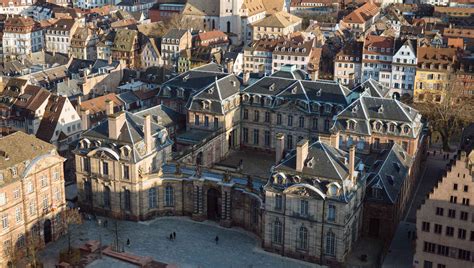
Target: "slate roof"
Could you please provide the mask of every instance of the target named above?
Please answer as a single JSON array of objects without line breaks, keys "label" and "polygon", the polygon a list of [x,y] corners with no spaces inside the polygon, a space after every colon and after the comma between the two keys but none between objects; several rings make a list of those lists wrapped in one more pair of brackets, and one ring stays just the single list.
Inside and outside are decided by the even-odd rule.
[{"label": "slate roof", "polygon": [[165,43],[166,43],[164,39],[180,39],[185,35],[188,30],[186,29],[181,29],[171,28],[162,38],[162,42]]},{"label": "slate roof", "polygon": [[[238,78],[234,75],[228,75],[219,79],[215,78],[215,82],[211,84],[204,89],[194,95],[191,100],[188,109],[192,111],[202,111],[209,112],[217,114],[224,115],[226,111],[225,108],[225,101],[226,99],[239,93],[240,91],[240,82]],[[204,103],[208,103],[210,109],[205,109]]]},{"label": "slate roof", "polygon": [[43,140],[50,143],[54,135],[55,130],[61,115],[64,105],[66,101],[66,97],[52,95],[49,99],[47,105],[46,105],[44,114],[37,131],[36,137]]},{"label": "slate roof", "polygon": [[[321,141],[318,141],[310,145],[309,145],[307,161],[312,161],[312,166],[304,165],[302,172],[301,172],[303,176],[308,177],[320,178],[339,181],[341,182],[349,177],[349,170],[348,161],[349,157],[348,153],[331,146]],[[296,150],[293,150],[290,154],[281,161],[275,168],[275,172],[284,171],[288,171],[291,173],[296,173]],[[359,160],[356,158],[356,165]]]},{"label": "slate roof", "polygon": [[[418,111],[399,101],[394,99],[369,96],[368,94],[363,93],[360,98],[355,101],[337,115],[334,127],[335,130],[343,130],[348,133],[355,133],[369,136],[372,135],[372,124],[377,121],[379,121],[383,124],[383,128],[379,131],[394,135],[407,135],[410,137],[417,137],[421,130],[421,115]],[[394,133],[387,133],[388,123],[396,123],[397,126]],[[354,129],[348,129],[347,124],[348,120],[352,120],[356,122]],[[409,133],[402,133],[402,126],[407,125],[410,127]]]},{"label": "slate roof", "polygon": [[131,91],[128,91],[121,93],[116,96],[126,104],[131,104],[135,103],[139,101],[139,98]]},{"label": "slate roof", "polygon": [[152,122],[154,122],[160,125],[165,127],[169,127],[174,125],[178,125],[180,121],[185,120],[185,116],[182,115],[168,107],[164,105],[158,105],[147,109],[136,112],[134,115],[139,116],[143,116],[148,114],[152,116]]},{"label": "slate roof", "polygon": [[381,201],[395,204],[397,201],[404,182],[409,174],[409,170],[412,164],[412,159],[403,149],[400,145],[394,143],[390,149],[381,152],[366,174],[367,178],[367,189],[374,187],[382,189],[382,196],[381,200],[378,200],[366,194],[366,198],[372,201]]},{"label": "slate roof", "polygon": [[365,81],[359,85],[353,88],[351,94],[355,97],[353,98],[358,98],[362,93],[367,92],[367,94],[373,97],[387,98],[389,95],[390,88],[387,87],[372,78],[369,78],[369,79]]}]

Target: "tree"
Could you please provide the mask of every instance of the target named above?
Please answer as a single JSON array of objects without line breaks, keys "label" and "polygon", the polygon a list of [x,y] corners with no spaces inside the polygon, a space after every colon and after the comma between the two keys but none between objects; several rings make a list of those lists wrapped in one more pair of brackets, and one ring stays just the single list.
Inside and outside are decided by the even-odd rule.
[{"label": "tree", "polygon": [[79,209],[73,208],[66,208],[63,213],[63,217],[65,226],[63,226],[67,228],[68,240],[68,253],[72,252],[71,240],[72,230],[71,225],[80,224],[82,223],[82,218],[80,212],[79,214]]},{"label": "tree", "polygon": [[429,127],[432,132],[438,132],[441,137],[443,149],[445,152],[450,150],[449,142],[454,135],[461,132],[463,127],[470,123],[474,122],[474,96],[466,94],[465,88],[452,78],[447,84],[446,88],[440,102],[434,102],[428,101],[420,103],[413,103],[413,107],[417,109],[422,114],[424,118],[428,120]]},{"label": "tree", "polygon": [[159,23],[156,34],[160,36],[162,36],[171,29],[185,29],[204,30],[204,26],[202,21],[200,20],[189,18],[185,18],[180,14],[175,14],[169,19]]}]

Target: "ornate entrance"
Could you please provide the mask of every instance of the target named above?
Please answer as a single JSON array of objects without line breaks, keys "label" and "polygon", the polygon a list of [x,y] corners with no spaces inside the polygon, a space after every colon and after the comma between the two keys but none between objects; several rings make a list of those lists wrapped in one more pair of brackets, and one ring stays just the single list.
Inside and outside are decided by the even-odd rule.
[{"label": "ornate entrance", "polygon": [[207,215],[208,219],[216,221],[220,219],[221,211],[221,192],[214,188],[210,188],[207,193]]},{"label": "ornate entrance", "polygon": [[45,244],[46,244],[52,241],[52,232],[51,219],[50,221],[49,219],[44,222],[44,238]]}]

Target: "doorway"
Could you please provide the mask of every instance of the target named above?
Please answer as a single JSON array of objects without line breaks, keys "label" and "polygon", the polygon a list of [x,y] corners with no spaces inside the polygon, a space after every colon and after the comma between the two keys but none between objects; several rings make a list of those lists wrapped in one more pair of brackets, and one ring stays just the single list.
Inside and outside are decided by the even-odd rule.
[{"label": "doorway", "polygon": [[380,219],[375,218],[371,218],[369,224],[369,235],[372,237],[378,237],[379,235]]},{"label": "doorway", "polygon": [[50,221],[49,219],[44,222],[44,238],[45,244],[46,244],[52,241],[52,232],[51,219]]},{"label": "doorway", "polygon": [[216,189],[214,188],[210,188],[207,193],[207,215],[208,219],[216,221],[220,219],[220,212],[221,204],[220,206],[221,200],[221,196],[220,192]]}]

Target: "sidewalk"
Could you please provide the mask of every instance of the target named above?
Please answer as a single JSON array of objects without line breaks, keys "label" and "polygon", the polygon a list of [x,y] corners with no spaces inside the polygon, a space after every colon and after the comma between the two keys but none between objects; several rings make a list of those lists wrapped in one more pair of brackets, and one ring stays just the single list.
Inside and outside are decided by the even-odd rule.
[{"label": "sidewalk", "polygon": [[414,254],[414,246],[415,240],[413,240],[414,235],[416,231],[416,224],[403,221],[399,224],[389,249],[388,253],[383,261],[382,268],[407,268],[412,267],[413,260]]}]

